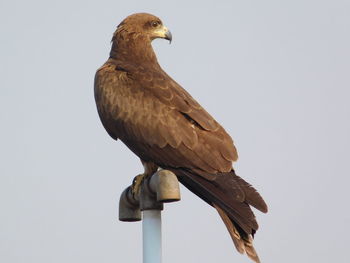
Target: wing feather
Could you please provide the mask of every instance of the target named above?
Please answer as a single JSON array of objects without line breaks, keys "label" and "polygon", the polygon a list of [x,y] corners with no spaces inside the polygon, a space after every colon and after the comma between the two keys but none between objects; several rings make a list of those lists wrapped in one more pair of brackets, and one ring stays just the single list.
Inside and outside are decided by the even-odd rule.
[{"label": "wing feather", "polygon": [[96,100],[100,116],[109,134],[114,138],[119,138],[142,159],[152,161],[162,167],[180,167],[198,170],[206,172],[205,174],[223,172],[228,172],[232,167],[232,161],[237,160],[237,153],[231,138],[219,124],[180,86],[161,70],[151,72],[128,65],[116,65],[116,62],[110,59],[96,74],[95,91]]}]

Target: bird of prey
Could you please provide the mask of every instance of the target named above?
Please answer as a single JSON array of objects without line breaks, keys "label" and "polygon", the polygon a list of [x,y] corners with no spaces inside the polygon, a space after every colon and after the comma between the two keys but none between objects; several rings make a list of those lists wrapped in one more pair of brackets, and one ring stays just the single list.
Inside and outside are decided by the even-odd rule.
[{"label": "bird of prey", "polygon": [[256,262],[260,262],[252,243],[254,234],[259,227],[250,205],[263,212],[267,212],[267,205],[257,191],[248,183],[237,175],[233,168],[233,162],[237,160],[237,152],[232,139],[218,122],[186,91],[161,68],[151,45],[152,39],[161,38],[172,41],[172,35],[159,18],[153,15],[144,13],[137,13],[127,17],[119,24],[112,38],[112,46],[109,58],[97,71],[95,76],[94,91],[97,108],[102,124],[108,133],[113,139],[121,141],[140,158],[145,170],[143,174],[135,177],[132,192],[137,193],[140,182],[144,177],[152,175],[159,167],[174,172],[181,183],[191,191],[216,209],[226,226],[237,250],[241,253],[245,253]]}]

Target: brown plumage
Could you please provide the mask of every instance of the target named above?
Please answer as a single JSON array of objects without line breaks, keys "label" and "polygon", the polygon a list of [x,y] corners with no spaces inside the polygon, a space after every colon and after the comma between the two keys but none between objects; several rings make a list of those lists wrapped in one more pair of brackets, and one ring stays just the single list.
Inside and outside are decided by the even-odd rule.
[{"label": "brown plumage", "polygon": [[221,126],[185,90],[163,71],[158,63],[150,42],[156,38],[163,38],[171,40],[171,34],[158,18],[152,15],[142,13],[129,16],[119,25],[112,39],[112,47],[109,59],[97,72],[95,78],[95,96],[98,112],[104,127],[112,138],[122,140],[142,161],[146,167],[159,167],[173,171],[178,177],[181,183],[209,204],[216,208],[227,228],[239,253],[245,253],[255,261],[260,262],[252,244],[252,238],[258,227],[255,217],[249,205],[253,206],[263,212],[267,212],[267,207],[264,201],[254,188],[235,174],[231,163],[237,160],[237,152],[231,138]]}]

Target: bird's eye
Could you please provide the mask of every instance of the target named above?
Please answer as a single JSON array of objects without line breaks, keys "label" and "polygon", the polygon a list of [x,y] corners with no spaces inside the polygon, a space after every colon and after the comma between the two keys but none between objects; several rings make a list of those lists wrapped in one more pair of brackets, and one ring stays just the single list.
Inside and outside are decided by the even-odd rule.
[{"label": "bird's eye", "polygon": [[159,21],[154,21],[151,23],[152,27],[158,27],[160,23]]}]

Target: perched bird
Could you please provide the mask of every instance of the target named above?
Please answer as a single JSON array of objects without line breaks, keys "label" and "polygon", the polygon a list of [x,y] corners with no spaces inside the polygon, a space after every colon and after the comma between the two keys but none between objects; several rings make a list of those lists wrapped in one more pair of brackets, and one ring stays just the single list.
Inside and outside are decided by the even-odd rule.
[{"label": "perched bird", "polygon": [[137,194],[140,183],[144,177],[152,175],[159,167],[174,172],[182,184],[217,210],[228,230],[236,248],[241,253],[245,253],[256,262],[260,262],[252,243],[258,225],[250,205],[263,212],[267,212],[267,205],[257,191],[247,182],[235,174],[232,164],[237,160],[237,152],[232,139],[210,114],[161,68],[151,45],[152,39],[161,38],[172,41],[172,35],[159,18],[150,14],[138,13],[127,17],[119,24],[112,38],[112,46],[109,58],[102,67],[97,70],[95,77],[94,91],[98,112],[103,125],[110,136],[116,140],[120,139],[124,144],[140,158],[146,172],[134,178],[133,192]]}]

